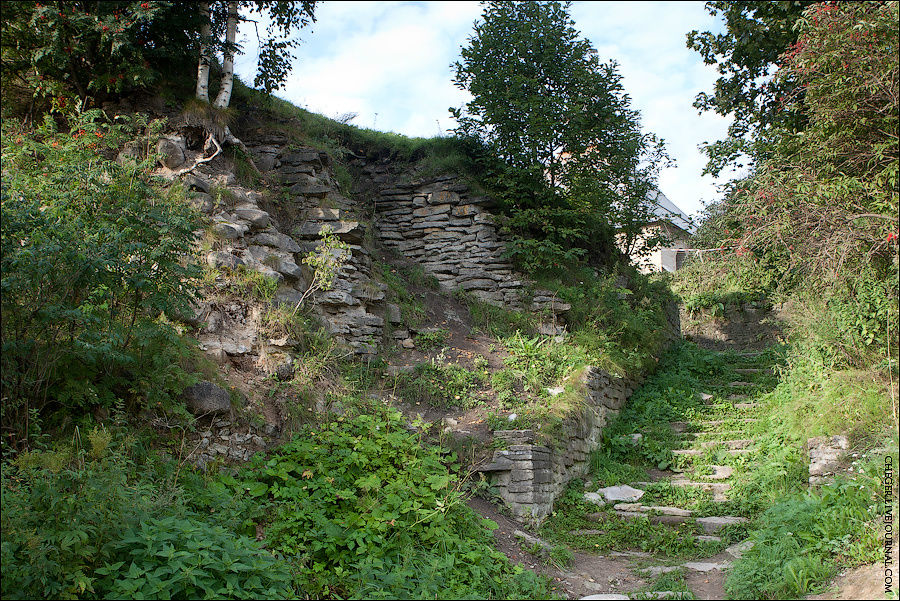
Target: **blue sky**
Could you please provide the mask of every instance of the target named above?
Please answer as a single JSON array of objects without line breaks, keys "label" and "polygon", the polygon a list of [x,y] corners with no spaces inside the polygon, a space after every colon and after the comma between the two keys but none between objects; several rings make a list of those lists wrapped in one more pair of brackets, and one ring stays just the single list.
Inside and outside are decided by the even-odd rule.
[{"label": "blue sky", "polygon": [[[482,10],[477,2],[324,2],[316,7],[317,23],[301,32],[302,43],[287,85],[276,94],[306,109],[332,117],[356,112],[355,125],[414,136],[434,136],[455,126],[447,108],[462,106],[469,96],[452,85],[451,68]],[[717,73],[685,45],[685,34],[692,29],[717,30],[722,25],[705,11],[703,2],[575,2],[570,10],[576,26],[598,51],[601,61],[612,59],[619,63],[625,89],[631,95],[633,106],[641,112],[643,128],[663,137],[677,165],[662,172],[658,187],[674,202],[691,215],[702,209],[702,202],[718,198],[713,178],[701,175],[705,159],[696,146],[723,137],[729,121],[713,114],[698,115],[691,103],[698,92],[711,89]],[[237,70],[245,81],[251,81],[256,59],[251,30],[241,29],[247,54],[239,59]]]}]

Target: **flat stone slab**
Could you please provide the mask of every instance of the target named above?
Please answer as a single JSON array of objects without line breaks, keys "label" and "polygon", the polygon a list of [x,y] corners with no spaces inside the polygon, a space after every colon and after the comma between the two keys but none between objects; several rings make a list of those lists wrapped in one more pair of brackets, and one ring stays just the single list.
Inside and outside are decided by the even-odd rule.
[{"label": "flat stone slab", "polygon": [[680,566],[652,566],[641,571],[649,577],[656,577],[662,574],[673,572],[678,570]]},{"label": "flat stone slab", "polygon": [[594,594],[580,598],[584,601],[627,601],[631,598],[629,596],[621,594]]},{"label": "flat stone slab", "polygon": [[631,502],[638,501],[644,494],[643,490],[636,489],[627,485],[620,485],[603,488],[596,491],[608,502]]},{"label": "flat stone slab", "polygon": [[734,473],[734,468],[730,466],[712,465],[713,473],[703,476],[708,479],[717,480],[724,480],[730,478]]},{"label": "flat stone slab", "polygon": [[696,540],[700,542],[721,542],[722,538],[718,536],[712,535],[696,535]]},{"label": "flat stone slab", "polygon": [[749,439],[734,439],[732,440],[721,440],[723,441],[716,440],[704,441],[699,444],[703,448],[709,448],[721,445],[723,445],[730,449],[746,449],[753,441]]},{"label": "flat stone slab", "polygon": [[734,408],[740,410],[750,410],[755,409],[761,406],[761,403],[753,402],[749,402],[745,403],[738,403],[734,404]]},{"label": "flat stone slab", "polygon": [[606,502],[600,494],[596,492],[588,492],[583,495],[584,501],[592,503],[602,507],[606,505]]},{"label": "flat stone slab", "polygon": [[681,565],[688,569],[700,572],[708,572],[716,570],[725,570],[731,566],[731,562],[723,562],[719,563],[709,562],[688,562]]},{"label": "flat stone slab", "polygon": [[724,551],[736,559],[740,559],[743,555],[743,554],[754,546],[753,542],[749,540],[746,540],[739,543],[736,543],[726,548]]},{"label": "flat stone slab", "polygon": [[731,382],[727,385],[730,387],[738,388],[745,387],[751,387],[756,385],[753,383],[741,381],[733,381],[735,382]]},{"label": "flat stone slab", "polygon": [[570,535],[575,536],[587,536],[600,535],[605,534],[605,531],[596,529],[580,529],[574,530],[569,532]]},{"label": "flat stone slab", "polygon": [[714,517],[697,518],[696,522],[700,525],[707,534],[713,534],[726,527],[732,525],[746,523],[750,521],[747,518],[734,516],[712,516]]}]

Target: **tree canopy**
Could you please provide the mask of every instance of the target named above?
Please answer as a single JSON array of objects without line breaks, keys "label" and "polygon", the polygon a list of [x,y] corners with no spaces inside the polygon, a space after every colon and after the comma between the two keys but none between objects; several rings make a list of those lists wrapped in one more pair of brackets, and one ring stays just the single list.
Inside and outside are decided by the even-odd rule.
[{"label": "tree canopy", "polygon": [[798,34],[794,26],[806,7],[814,3],[810,0],[768,1],[724,1],[706,2],[707,11],[714,16],[721,14],[725,21],[725,31],[721,33],[692,31],[687,34],[687,46],[700,53],[706,64],[716,65],[720,75],[711,93],[701,91],[693,105],[702,111],[714,111],[721,115],[734,117],[726,139],[706,144],[703,148],[709,159],[705,172],[717,175],[728,166],[743,166],[742,161],[756,162],[765,156],[766,141],[773,127],[787,128],[795,132],[803,126],[805,119],[804,111],[785,112],[781,110],[786,97],[795,96],[800,91],[794,78],[784,76],[774,79],[779,58],[797,39]]},{"label": "tree canopy", "polygon": [[[487,4],[459,61],[454,64],[456,86],[469,91],[474,98],[461,109],[450,109],[458,123],[457,134],[478,140],[499,162],[494,167],[494,182],[511,218],[507,225],[513,230],[513,253],[544,257],[543,266],[597,254],[609,254],[612,229],[643,204],[664,154],[656,137],[641,133],[638,113],[631,108],[614,61],[601,63],[590,42],[579,35],[569,14],[569,2],[492,2]],[[626,205],[633,205],[630,211],[616,211]]]}]

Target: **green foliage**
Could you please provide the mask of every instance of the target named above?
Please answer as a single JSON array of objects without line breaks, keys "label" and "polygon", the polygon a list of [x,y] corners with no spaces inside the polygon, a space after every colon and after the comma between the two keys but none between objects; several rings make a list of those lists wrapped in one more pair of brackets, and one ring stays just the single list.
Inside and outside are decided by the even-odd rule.
[{"label": "green foliage", "polygon": [[201,599],[292,598],[291,573],[286,563],[263,551],[257,543],[245,537],[237,537],[220,526],[192,517],[179,518],[172,516],[164,518],[151,517],[126,531],[119,540],[110,545],[110,553],[115,560],[94,571],[102,577],[95,584],[95,589],[103,590],[106,596],[117,598],[140,598],[147,599],[184,598]]},{"label": "green foliage", "polygon": [[[225,529],[219,515],[196,514],[180,502],[182,489],[174,483],[175,465],[151,458],[147,461],[131,454],[140,447],[133,439],[114,436],[111,431],[95,428],[90,435],[90,451],[67,445],[52,451],[28,451],[2,466],[2,595],[10,599],[55,598],[202,598],[292,597],[288,566],[263,550],[255,541]],[[205,483],[199,482],[195,497],[206,498]],[[221,511],[234,503],[218,498],[216,507]]]},{"label": "green foliage", "polygon": [[197,31],[199,15],[197,9],[185,3],[151,2],[106,2],[82,4],[61,2],[27,2],[15,1],[4,4],[4,25],[0,39],[3,68],[4,106],[16,92],[31,97],[54,97],[53,106],[65,105],[67,96],[77,95],[83,100],[93,95],[116,94],[147,87],[175,65],[183,66],[185,60],[190,61],[192,48],[191,31]]},{"label": "green foliage", "polygon": [[518,333],[527,336],[535,335],[536,330],[536,321],[535,316],[527,312],[511,310],[493,305],[480,300],[471,295],[463,293],[460,289],[456,295],[468,308],[473,324],[473,329],[497,338],[501,338],[514,335]]},{"label": "green foliage", "polygon": [[471,371],[455,363],[444,364],[432,362],[418,364],[412,373],[397,375],[396,384],[400,396],[407,401],[416,402],[424,402],[437,407],[457,407],[470,408],[479,401],[477,393],[485,383],[483,374]]},{"label": "green foliage", "polygon": [[425,318],[425,308],[421,297],[410,290],[411,283],[407,278],[407,271],[395,268],[385,263],[379,263],[375,265],[380,279],[388,285],[388,298],[399,305],[402,323],[408,327],[418,327]]},{"label": "green foliage", "polygon": [[809,0],[787,2],[748,1],[740,2],[706,2],[707,11],[714,16],[721,13],[725,21],[725,31],[721,33],[691,31],[687,36],[687,46],[700,53],[705,63],[716,66],[721,75],[715,84],[712,94],[700,92],[693,105],[702,111],[714,111],[720,115],[733,117],[726,139],[705,145],[703,149],[709,160],[704,172],[717,175],[729,164],[741,165],[745,159],[758,160],[764,157],[769,130],[774,126],[795,130],[803,128],[804,114],[781,111],[784,99],[792,95],[802,96],[801,86],[794,78],[773,79],[772,71],[779,58],[798,37],[795,25],[805,8],[814,3]]},{"label": "green foliage", "polygon": [[652,280],[627,268],[624,272],[598,275],[590,270],[573,272],[571,284],[561,280],[546,280],[541,282],[546,288],[555,291],[560,300],[573,306],[566,315],[573,342],[583,348],[584,352],[595,357],[593,365],[622,374],[635,375],[653,368],[666,340],[669,329],[666,316],[668,307],[673,301],[670,291],[664,283]]},{"label": "green foliage", "polygon": [[810,491],[785,498],[765,512],[758,522],[760,526],[748,539],[754,544],[729,571],[725,589],[732,598],[796,599],[820,590],[836,574],[837,569],[883,561],[883,542],[879,538],[880,507],[875,500],[879,498],[878,462],[883,467],[883,462],[872,461],[852,480],[842,479],[817,491]]},{"label": "green foliage", "polygon": [[438,328],[416,333],[415,337],[415,341],[418,347],[423,351],[430,351],[442,348],[448,339],[449,331],[442,328]]},{"label": "green foliage", "polygon": [[439,448],[423,446],[419,437],[406,430],[404,418],[398,413],[373,408],[374,414],[342,417],[319,428],[309,428],[269,458],[258,458],[237,478],[223,478],[223,483],[236,493],[252,495],[262,505],[260,514],[267,517],[266,535],[270,548],[294,559],[296,586],[307,595],[378,598],[439,598],[473,596],[484,598],[538,598],[548,594],[546,581],[508,563],[507,558],[492,548],[488,522],[481,520],[464,504],[455,475],[443,466]]},{"label": "green foliage", "polygon": [[503,225],[511,236],[508,255],[529,272],[558,268],[587,259],[597,264],[614,256],[613,229],[618,227],[633,235],[646,223],[646,213],[638,209],[645,205],[660,166],[667,160],[661,142],[651,134],[641,134],[638,115],[631,107],[614,62],[601,64],[589,41],[580,37],[569,15],[569,4],[556,2],[488,2],[467,46],[461,50],[461,61],[454,64],[456,85],[474,96],[464,109],[450,109],[458,123],[457,134],[480,145],[481,178],[507,217]]},{"label": "green foliage", "polygon": [[[50,409],[80,412],[93,405],[109,407],[118,397],[145,407],[168,402],[172,392],[181,392],[187,376],[177,368],[178,359],[187,349],[165,317],[185,314],[196,269],[182,260],[189,253],[195,217],[174,188],[166,194],[149,179],[154,157],[141,163],[109,161],[102,154],[133,137],[134,128],[143,129],[147,122],[108,122],[98,110],[71,114],[71,129],[63,132],[49,115],[36,131],[3,121],[2,255],[2,361],[3,429],[24,441],[32,409],[43,417]],[[139,137],[137,141],[148,148],[153,139]]]},{"label": "green foliage", "polygon": [[[246,109],[263,107],[278,121],[268,125],[274,129],[280,129],[297,142],[326,151],[338,160],[350,155],[363,156],[370,160],[387,159],[397,163],[415,164],[415,174],[420,177],[450,173],[468,174],[474,170],[469,143],[455,137],[413,138],[391,132],[384,132],[355,126],[350,123],[355,115],[331,118],[297,107],[289,102],[246,87],[236,77],[234,105]],[[291,126],[285,126],[283,122],[289,122]]]},{"label": "green foliage", "polygon": [[855,277],[859,268],[869,266],[882,279],[897,254],[898,172],[900,165],[897,140],[893,133],[898,127],[898,100],[892,86],[899,69],[896,62],[898,4],[894,2],[882,4],[850,3],[834,7],[818,5],[806,11],[798,25],[802,37],[786,56],[779,77],[797,79],[806,91],[802,109],[792,98],[786,109],[809,112],[809,125],[800,135],[781,129],[775,150],[753,179],[739,193],[738,213],[745,229],[743,245],[750,248],[769,247],[806,272],[829,280],[842,275]]}]

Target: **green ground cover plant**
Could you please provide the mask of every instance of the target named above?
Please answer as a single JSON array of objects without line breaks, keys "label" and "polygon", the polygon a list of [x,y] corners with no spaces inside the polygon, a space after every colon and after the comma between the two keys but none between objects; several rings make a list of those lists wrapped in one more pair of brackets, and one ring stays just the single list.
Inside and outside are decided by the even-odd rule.
[{"label": "green ground cover plant", "polygon": [[400,397],[407,401],[416,403],[424,402],[437,407],[456,407],[469,408],[475,406],[480,400],[478,392],[484,388],[485,382],[484,372],[470,370],[456,363],[441,363],[432,361],[418,364],[412,373],[401,373],[396,377],[395,386]]},{"label": "green ground cover plant", "polygon": [[180,465],[147,452],[146,441],[96,427],[83,438],[42,451],[25,451],[2,466],[2,597],[12,599],[53,598],[93,599],[110,598],[292,598],[290,567],[237,529],[237,521],[220,518],[240,500],[218,499],[219,514],[208,510],[198,513],[184,501],[205,488],[203,478],[186,478],[196,486],[185,487],[178,477]]},{"label": "green ground cover plant", "polygon": [[749,539],[754,545],[730,569],[725,589],[732,598],[797,598],[821,590],[839,569],[883,561],[883,540],[879,538],[878,520],[883,517],[883,507],[879,503],[879,465],[883,471],[883,459],[879,457],[862,465],[853,479],[842,478],[819,489],[786,495],[761,515],[758,528],[752,531]]},{"label": "green ground cover plant", "polygon": [[269,548],[293,559],[296,586],[308,595],[378,598],[418,598],[476,596],[483,598],[538,598],[549,595],[547,581],[511,564],[492,547],[488,521],[479,519],[465,504],[457,474],[443,465],[446,460],[438,447],[424,445],[419,435],[408,431],[400,413],[371,407],[363,414],[342,416],[326,424],[310,427],[269,457],[256,459],[237,476],[220,480],[234,494],[247,494],[257,500],[256,516],[264,525]]}]

